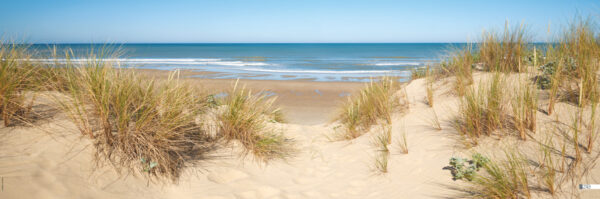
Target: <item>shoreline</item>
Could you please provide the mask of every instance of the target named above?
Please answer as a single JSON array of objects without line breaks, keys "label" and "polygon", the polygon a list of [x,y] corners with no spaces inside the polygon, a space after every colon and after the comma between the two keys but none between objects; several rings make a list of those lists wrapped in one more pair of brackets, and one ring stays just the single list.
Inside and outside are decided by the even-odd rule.
[{"label": "shoreline", "polygon": [[[367,83],[363,82],[323,82],[304,80],[261,80],[239,79],[239,84],[255,92],[266,92],[277,97],[275,104],[279,106],[283,111],[287,122],[294,124],[311,125],[326,124],[330,122],[338,111],[341,104],[351,95],[363,87]],[[215,94],[226,92],[232,88],[237,79],[215,79],[195,77],[189,77],[192,76],[210,74],[210,72],[204,72],[185,70],[180,70],[180,76],[194,85],[198,85],[207,92]],[[168,78],[169,71],[153,69],[134,69],[142,74],[159,79]]]}]

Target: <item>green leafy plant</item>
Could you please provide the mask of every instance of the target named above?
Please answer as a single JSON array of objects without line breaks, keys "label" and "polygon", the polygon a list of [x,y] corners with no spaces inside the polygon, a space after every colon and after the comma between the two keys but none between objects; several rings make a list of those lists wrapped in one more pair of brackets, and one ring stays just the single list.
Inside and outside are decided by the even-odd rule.
[{"label": "green leafy plant", "polygon": [[453,180],[466,179],[470,181],[475,177],[477,171],[478,171],[488,163],[489,163],[489,159],[486,157],[478,153],[472,155],[471,160],[466,158],[454,157],[450,158],[450,163],[449,161],[451,171],[453,176]]}]

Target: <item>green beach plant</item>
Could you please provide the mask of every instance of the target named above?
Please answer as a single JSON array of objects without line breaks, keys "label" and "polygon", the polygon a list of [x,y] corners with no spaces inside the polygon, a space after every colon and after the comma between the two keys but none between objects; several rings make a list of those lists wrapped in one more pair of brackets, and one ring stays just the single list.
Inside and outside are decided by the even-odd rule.
[{"label": "green beach plant", "polygon": [[453,176],[453,180],[465,179],[471,182],[477,174],[477,172],[489,162],[489,159],[479,153],[474,153],[471,160],[466,158],[454,157],[450,158],[449,165]]}]

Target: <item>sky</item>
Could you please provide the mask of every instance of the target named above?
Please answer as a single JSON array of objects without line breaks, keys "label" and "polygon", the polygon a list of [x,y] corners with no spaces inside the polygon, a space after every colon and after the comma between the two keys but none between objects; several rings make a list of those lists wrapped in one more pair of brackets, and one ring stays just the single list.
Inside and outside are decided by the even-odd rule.
[{"label": "sky", "polygon": [[3,0],[0,16],[0,34],[5,38],[9,37],[33,43],[87,43],[91,42],[130,43],[326,43],[348,42],[353,43],[373,42],[377,43],[398,42],[402,43],[437,42],[460,42],[475,41],[483,30],[501,30],[507,20],[511,24],[527,24],[534,41],[545,41],[576,16],[599,18],[600,12],[600,1],[566,0],[505,0],[501,1],[479,0],[416,0],[412,1],[364,0],[345,0],[341,1],[321,0],[221,0],[187,1],[181,0],[159,1],[145,0],[141,1],[85,0]]}]

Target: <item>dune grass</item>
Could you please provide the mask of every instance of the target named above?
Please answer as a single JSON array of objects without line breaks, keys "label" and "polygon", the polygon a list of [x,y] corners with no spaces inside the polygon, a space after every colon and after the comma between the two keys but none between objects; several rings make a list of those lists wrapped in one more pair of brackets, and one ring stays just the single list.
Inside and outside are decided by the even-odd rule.
[{"label": "dune grass", "polygon": [[434,103],[434,91],[433,84],[435,80],[434,76],[432,74],[431,69],[429,65],[427,65],[426,70],[425,82],[426,86],[426,94],[427,104],[431,107],[433,107]]},{"label": "dune grass", "polygon": [[8,126],[16,120],[24,120],[26,116],[31,110],[31,103],[26,102],[26,92],[30,91],[39,85],[39,81],[36,81],[37,73],[39,68],[30,61],[31,54],[27,52],[28,46],[20,44],[2,41],[0,41],[0,113],[4,126]]},{"label": "dune grass", "polygon": [[405,131],[404,130],[401,134],[400,140],[398,141],[398,145],[400,149],[400,152],[404,154],[408,154],[409,153],[409,149],[408,145],[407,136]]},{"label": "dune grass", "polygon": [[260,159],[266,161],[275,158],[284,158],[289,155],[290,149],[291,151],[289,140],[267,126],[267,122],[278,122],[281,118],[281,111],[273,105],[275,98],[270,98],[263,94],[254,94],[243,87],[238,87],[238,81],[233,88],[227,97],[225,97],[221,103],[226,107],[217,115],[218,129],[221,135],[228,141],[237,140],[242,143],[247,152],[250,152]]},{"label": "dune grass", "polygon": [[419,79],[422,78],[426,77],[427,73],[425,68],[420,68],[420,67],[418,68],[413,68],[409,71],[411,71],[411,80]]},{"label": "dune grass", "polygon": [[442,77],[453,76],[454,78],[454,89],[459,96],[463,96],[467,89],[467,87],[473,83],[473,79],[472,74],[474,65],[476,62],[475,56],[473,52],[473,45],[468,43],[465,47],[452,49],[449,52],[449,56],[444,59],[440,64],[441,71],[438,76]]},{"label": "dune grass", "polygon": [[547,51],[548,65],[551,69],[548,75],[551,82],[550,91],[550,102],[548,106],[548,111],[551,115],[555,103],[560,100],[577,103],[585,106],[593,103],[597,103],[600,93],[600,89],[598,83],[598,71],[600,67],[598,60],[600,56],[600,42],[598,39],[598,30],[594,23],[588,19],[577,19],[572,22],[570,26],[564,30],[562,35],[558,38],[554,45],[550,43]]},{"label": "dune grass", "polygon": [[487,164],[483,165],[483,170],[482,174],[476,175],[474,179],[470,181],[471,187],[470,191],[476,198],[531,198],[530,187],[530,182],[528,179],[528,173],[526,160],[524,159],[522,155],[517,152],[512,151],[508,152],[505,152],[506,159],[502,161],[494,160],[490,160]]},{"label": "dune grass", "polygon": [[438,130],[442,130],[442,127],[440,122],[436,111],[432,107],[432,117],[429,117],[427,120],[427,121],[431,126],[434,129],[440,131]]},{"label": "dune grass", "polygon": [[392,113],[402,110],[402,107],[406,107],[407,103],[396,92],[400,90],[400,86],[392,78],[384,77],[378,82],[372,81],[356,95],[349,97],[347,102],[344,104],[341,112],[336,119],[336,120],[340,122],[343,132],[340,137],[343,139],[353,139],[360,136],[370,130],[371,126],[380,123],[391,125],[392,121]]},{"label": "dune grass", "polygon": [[477,138],[483,135],[491,135],[495,130],[502,129],[508,126],[509,122],[509,118],[506,112],[507,105],[506,107],[505,91],[502,89],[505,81],[501,73],[495,72],[489,81],[481,82],[478,89],[471,88],[466,92],[460,103],[458,116],[454,125],[455,129],[463,136],[464,136],[470,140],[472,144],[477,144]]},{"label": "dune grass", "polygon": [[540,143],[539,152],[542,156],[541,165],[540,164],[541,174],[541,182],[543,186],[545,186],[549,193],[554,196],[557,192],[557,171],[555,162],[552,156],[553,156],[552,150],[554,149],[554,144],[551,136],[546,139],[544,143]]},{"label": "dune grass", "polygon": [[478,55],[479,61],[483,66],[483,70],[487,71],[512,72],[525,72],[527,68],[522,62],[528,50],[529,41],[529,37],[527,34],[527,29],[525,25],[519,25],[511,28],[507,21],[502,33],[498,33],[493,31],[483,33],[478,46]]},{"label": "dune grass", "polygon": [[375,171],[381,174],[389,173],[388,172],[388,166],[389,152],[378,152],[374,160],[374,166]]},{"label": "dune grass", "polygon": [[391,125],[381,124],[382,131],[377,133],[372,139],[371,143],[376,149],[376,154],[374,162],[374,170],[381,174],[387,173],[388,171],[387,167],[388,163],[388,160],[390,153],[389,145],[392,143],[392,138]]},{"label": "dune grass", "polygon": [[515,95],[511,101],[513,121],[514,127],[519,133],[520,138],[523,140],[527,140],[526,131],[535,132],[536,130],[537,113],[538,103],[537,91],[534,85],[529,82],[529,78],[518,77],[518,87]]},{"label": "dune grass", "polygon": [[133,71],[112,68],[117,64],[105,60],[103,56],[91,53],[86,62],[82,64],[67,61],[66,88],[62,90],[68,99],[57,98],[58,102],[82,134],[93,140],[95,148],[95,157],[97,162],[101,163],[105,160],[119,171],[126,170],[137,172],[160,179],[169,179],[174,181],[178,179],[186,163],[200,156],[205,142],[209,139],[205,134],[200,124],[196,120],[205,106],[203,96],[187,84],[178,80],[175,73],[170,76],[168,80],[158,84],[153,79],[140,76]]}]

